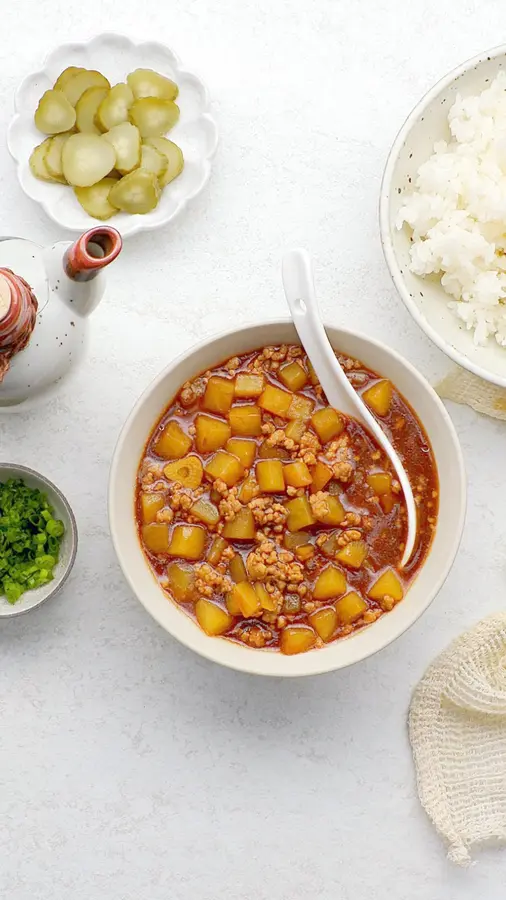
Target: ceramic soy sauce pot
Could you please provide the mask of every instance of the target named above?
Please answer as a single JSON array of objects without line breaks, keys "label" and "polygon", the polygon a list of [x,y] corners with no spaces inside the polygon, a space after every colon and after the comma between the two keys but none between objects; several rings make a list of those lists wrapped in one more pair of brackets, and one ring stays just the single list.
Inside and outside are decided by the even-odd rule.
[{"label": "ceramic soy sauce pot", "polygon": [[57,383],[61,382],[84,356],[89,316],[97,306],[104,292],[105,280],[103,269],[117,257],[122,247],[122,237],[113,227],[99,226],[86,232],[74,242],[60,242],[45,248],[22,238],[0,238],[0,413],[20,411],[46,399]]}]

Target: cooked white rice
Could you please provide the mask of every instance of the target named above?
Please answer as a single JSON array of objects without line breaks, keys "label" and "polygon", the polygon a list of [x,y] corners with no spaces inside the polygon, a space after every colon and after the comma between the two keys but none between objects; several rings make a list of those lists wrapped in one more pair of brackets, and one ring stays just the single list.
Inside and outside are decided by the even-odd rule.
[{"label": "cooked white rice", "polygon": [[406,222],[412,228],[411,271],[419,275],[441,274],[441,282],[446,292],[454,298],[449,304],[454,312],[474,334],[475,344],[484,344],[490,335],[501,345],[506,345],[506,73],[502,71],[481,94],[464,98],[458,95],[448,117],[452,140],[448,143],[443,141],[435,145],[433,155],[418,169],[414,194],[408,197],[399,213],[396,224],[400,230]]}]

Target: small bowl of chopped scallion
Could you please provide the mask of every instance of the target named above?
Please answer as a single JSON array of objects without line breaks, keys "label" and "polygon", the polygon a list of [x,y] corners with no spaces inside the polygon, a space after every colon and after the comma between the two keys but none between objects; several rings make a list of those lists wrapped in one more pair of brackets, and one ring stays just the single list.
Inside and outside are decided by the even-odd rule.
[{"label": "small bowl of chopped scallion", "polygon": [[66,499],[54,484],[38,473],[26,467],[0,463],[0,618],[18,615],[38,607],[63,586],[73,566],[77,549],[77,528],[73,513]]}]

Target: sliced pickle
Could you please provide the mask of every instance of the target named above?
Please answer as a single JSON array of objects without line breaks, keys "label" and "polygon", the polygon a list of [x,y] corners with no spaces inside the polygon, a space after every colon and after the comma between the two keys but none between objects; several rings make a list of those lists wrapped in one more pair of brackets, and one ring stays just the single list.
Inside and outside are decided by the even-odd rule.
[{"label": "sliced pickle", "polygon": [[78,187],[85,187],[93,185],[109,174],[115,166],[116,157],[113,146],[101,136],[78,133],[70,136],[64,144],[62,152],[62,165],[63,173],[68,183]]},{"label": "sliced pickle", "polygon": [[33,175],[39,179],[49,182],[58,182],[65,183],[63,176],[60,178],[53,177],[47,168],[46,161],[46,157],[50,144],[53,138],[48,137],[40,144],[35,147],[30,156],[29,163],[30,169]]},{"label": "sliced pickle", "polygon": [[109,142],[114,149],[116,157],[115,169],[122,174],[127,174],[139,166],[141,158],[141,143],[139,131],[135,126],[128,122],[123,123],[115,126],[103,135],[103,140]]},{"label": "sliced pickle", "polygon": [[63,92],[71,105],[75,107],[80,98],[85,91],[92,87],[102,87],[108,89],[111,87],[108,79],[99,72],[95,70],[85,70],[72,76],[64,85]]},{"label": "sliced pickle", "polygon": [[107,88],[99,87],[90,87],[84,91],[76,105],[76,125],[78,130],[83,133],[94,134],[101,134],[101,131],[95,123],[95,118],[98,109],[102,102],[109,92]]},{"label": "sliced pickle", "polygon": [[53,86],[53,89],[63,91],[64,86],[68,83],[73,76],[81,72],[86,70],[82,67],[70,66],[63,70],[56,80]]},{"label": "sliced pickle", "polygon": [[51,135],[67,131],[73,128],[76,120],[76,115],[75,111],[64,94],[58,90],[48,90],[43,95],[40,100],[34,117],[35,125],[41,132]]},{"label": "sliced pickle", "polygon": [[129,110],[134,100],[134,96],[131,89],[127,84],[120,83],[112,87],[103,100],[100,105],[97,112],[97,124],[101,131],[105,132],[116,126],[128,121],[129,117]]},{"label": "sliced pickle", "polygon": [[173,102],[151,97],[145,97],[134,101],[129,112],[130,119],[139,129],[142,138],[161,136],[175,125],[179,118],[179,107]]},{"label": "sliced pickle", "polygon": [[78,201],[85,211],[92,217],[103,221],[108,219],[117,213],[117,208],[111,205],[108,199],[111,188],[117,184],[117,179],[112,177],[107,177],[102,179],[97,183],[87,187],[79,187],[73,188]]},{"label": "sliced pickle", "polygon": [[147,144],[142,144],[141,151],[141,158],[140,167],[145,170],[151,172],[160,180],[166,172],[168,165],[168,161],[166,156],[158,151],[154,147]]},{"label": "sliced pickle", "polygon": [[150,69],[146,69],[138,68],[127,76],[127,81],[136,99],[146,98],[151,97],[166,100],[174,100],[177,98],[179,91],[177,84],[170,79]]},{"label": "sliced pickle", "polygon": [[178,176],[183,169],[184,164],[184,160],[182,152],[178,145],[166,138],[162,137],[155,137],[146,139],[146,144],[152,147],[165,156],[167,160],[167,168],[164,174],[159,178],[161,187],[164,187]]},{"label": "sliced pickle", "polygon": [[144,214],[149,212],[157,206],[160,194],[159,182],[152,172],[148,172],[141,169],[137,169],[119,180],[110,191],[109,202],[119,209],[132,214]]},{"label": "sliced pickle", "polygon": [[56,135],[50,139],[45,156],[45,165],[50,175],[58,181],[66,181],[63,175],[62,164],[62,153],[63,147],[71,132]]}]

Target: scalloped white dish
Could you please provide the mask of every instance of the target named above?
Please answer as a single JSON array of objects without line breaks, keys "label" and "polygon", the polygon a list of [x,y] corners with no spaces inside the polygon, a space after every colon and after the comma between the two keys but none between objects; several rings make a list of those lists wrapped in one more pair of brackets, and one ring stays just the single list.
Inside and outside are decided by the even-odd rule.
[{"label": "scalloped white dish", "polygon": [[47,57],[42,68],[26,77],[18,89],[15,100],[16,113],[10,123],[7,134],[8,149],[16,162],[18,179],[25,194],[41,205],[49,217],[62,228],[80,233],[97,224],[97,220],[88,215],[80,205],[69,186],[44,182],[34,178],[29,167],[29,157],[34,147],[45,138],[34,125],[34,115],[39,99],[68,65],[100,70],[112,84],[124,80],[129,72],[140,67],[151,68],[175,81],[179,87],[180,121],[167,135],[182,148],[185,162],[183,172],[165,188],[156,209],[146,215],[130,215],[120,212],[109,221],[124,237],[159,227],[173,221],[190,200],[199,194],[208,180],[218,139],[216,123],[209,110],[209,96],[206,88],[197,76],[182,68],[176,55],[167,47],[156,42],[135,43],[125,36],[110,33],[100,35],[85,43],[73,43],[60,46]]}]

